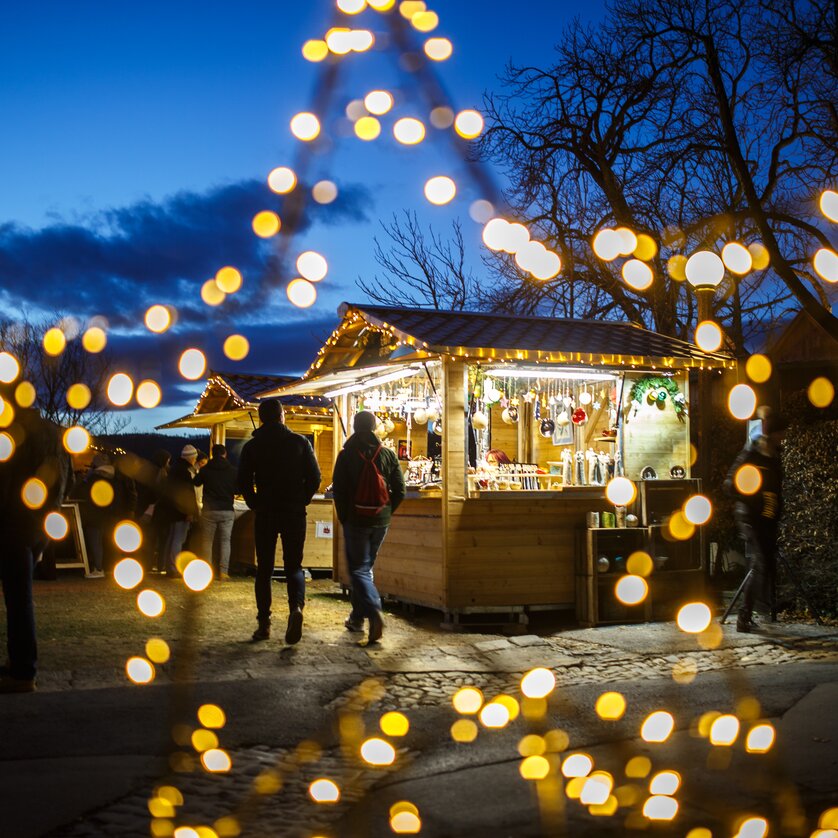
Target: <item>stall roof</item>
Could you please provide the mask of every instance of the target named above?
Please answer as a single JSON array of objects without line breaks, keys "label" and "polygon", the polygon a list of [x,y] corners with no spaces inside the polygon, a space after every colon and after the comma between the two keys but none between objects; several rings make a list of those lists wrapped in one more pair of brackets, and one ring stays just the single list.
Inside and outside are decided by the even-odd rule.
[{"label": "stall roof", "polygon": [[[250,414],[258,408],[259,394],[285,387],[298,381],[298,377],[288,376],[222,372],[210,370],[206,385],[192,413],[162,425],[158,429],[197,427],[206,428],[218,423],[243,423],[250,426]],[[331,400],[315,395],[304,395],[292,394],[280,396],[280,400],[285,407],[294,409],[295,413],[303,412],[307,409],[318,415],[326,415],[331,409]]]},{"label": "stall roof", "polygon": [[318,392],[364,380],[371,372],[370,366],[413,364],[442,356],[455,356],[491,363],[516,362],[650,369],[719,368],[735,365],[733,357],[724,353],[706,353],[686,341],[666,336],[627,322],[585,320],[367,305],[343,303],[338,311],[343,319],[301,381],[267,391],[261,395]]}]

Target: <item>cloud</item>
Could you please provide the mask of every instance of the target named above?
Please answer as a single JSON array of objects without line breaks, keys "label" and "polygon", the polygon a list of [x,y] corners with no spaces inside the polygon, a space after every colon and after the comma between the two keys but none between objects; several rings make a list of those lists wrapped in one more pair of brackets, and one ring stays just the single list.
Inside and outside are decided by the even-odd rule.
[{"label": "cloud", "polygon": [[[270,209],[293,216],[293,207],[269,191],[262,181],[249,180],[213,188],[203,193],[181,191],[158,203],[145,199],[128,206],[103,210],[73,223],[59,220],[37,231],[11,222],[0,225],[0,285],[7,301],[51,308],[85,317],[94,314],[106,314],[113,326],[137,324],[139,311],[152,302],[167,302],[178,306],[183,322],[206,318],[207,311],[198,300],[199,286],[223,265],[232,263],[245,275],[245,286],[230,313],[243,307],[280,274],[277,264],[277,247],[273,240],[264,241],[252,234],[251,219],[259,210]],[[341,186],[337,201],[325,206],[307,202],[295,226],[298,233],[315,224],[365,221],[373,200],[364,186],[351,184]]]}]

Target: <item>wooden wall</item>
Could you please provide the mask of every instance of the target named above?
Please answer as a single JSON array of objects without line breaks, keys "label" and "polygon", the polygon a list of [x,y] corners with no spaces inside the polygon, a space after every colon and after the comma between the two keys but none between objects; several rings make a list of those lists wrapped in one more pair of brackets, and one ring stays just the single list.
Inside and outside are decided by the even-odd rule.
[{"label": "wooden wall", "polygon": [[502,450],[514,461],[519,459],[518,452],[518,427],[516,423],[508,424],[504,423],[501,418],[503,409],[497,403],[491,406],[491,447]]}]

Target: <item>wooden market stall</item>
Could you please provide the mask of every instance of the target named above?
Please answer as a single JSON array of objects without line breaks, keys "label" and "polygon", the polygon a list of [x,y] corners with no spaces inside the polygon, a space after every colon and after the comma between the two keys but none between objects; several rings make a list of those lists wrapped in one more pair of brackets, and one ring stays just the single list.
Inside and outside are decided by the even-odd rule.
[{"label": "wooden market stall", "polygon": [[[210,444],[222,443],[228,447],[232,459],[237,460],[237,452],[258,425],[258,401],[261,393],[298,381],[296,377],[210,371],[205,387],[192,413],[163,425],[158,429],[207,429],[210,433]],[[333,441],[332,402],[318,395],[286,395],[279,398],[284,407],[286,423],[290,429],[307,437],[311,443],[321,469],[321,486],[308,510],[305,567],[311,569],[331,569],[333,565],[332,534],[332,503],[324,496],[324,490],[331,482],[333,459]],[[234,528],[231,561],[243,565],[255,565],[253,529],[253,515],[242,499],[236,498],[235,505],[237,516]],[[281,555],[281,548],[278,544],[277,556]]]},{"label": "wooden market stall", "polygon": [[[710,375],[736,363],[726,355],[700,352],[695,346],[630,324],[343,304],[342,321],[301,380],[271,391],[282,396],[319,394],[335,400],[337,408],[333,436],[336,454],[344,440],[343,429],[358,409],[373,409],[381,420],[378,435],[397,452],[407,474],[408,498],[396,514],[376,563],[375,578],[379,591],[396,599],[441,609],[454,622],[468,612],[502,611],[519,614],[535,608],[574,608],[585,624],[669,615],[674,602],[703,581],[701,528],[689,539],[671,531],[673,515],[700,484],[691,477],[689,371]],[[626,557],[641,549],[654,561],[650,595],[642,607],[626,608],[612,598],[614,583],[626,570]],[[605,497],[605,484],[615,475],[625,475],[638,485],[637,500],[626,510],[612,506]],[[334,543],[334,578],[349,584],[338,531]]]}]

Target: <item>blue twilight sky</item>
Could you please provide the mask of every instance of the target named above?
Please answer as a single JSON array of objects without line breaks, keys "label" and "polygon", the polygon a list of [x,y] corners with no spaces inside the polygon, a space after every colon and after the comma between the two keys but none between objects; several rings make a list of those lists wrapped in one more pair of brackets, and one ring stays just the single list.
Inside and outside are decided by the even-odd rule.
[{"label": "blue twilight sky", "polygon": [[[443,233],[460,216],[478,270],[479,227],[468,219],[468,204],[483,196],[461,176],[461,166],[429,125],[431,141],[414,148],[399,147],[391,137],[393,119],[408,115],[428,120],[427,107],[411,93],[410,78],[386,49],[382,16],[371,11],[349,19],[351,26],[370,28],[379,38],[374,52],[344,58],[330,117],[324,120],[325,140],[312,160],[310,183],[325,177],[338,183],[341,195],[332,206],[312,206],[290,248],[291,255],[310,248],[324,253],[331,266],[314,307],[302,312],[289,304],[280,286],[258,304],[252,295],[272,274],[272,247],[254,237],[249,223],[256,210],[280,207],[264,183],[272,167],[293,164],[299,145],[287,127],[294,112],[307,109],[320,66],[304,61],[299,50],[305,39],[321,37],[334,20],[334,2],[323,0],[230,3],[217,0],[129,3],[51,0],[36,4],[14,3],[5,9],[0,41],[0,306],[7,317],[59,312],[85,320],[100,314],[110,323],[110,343],[121,368],[137,377],[156,377],[164,386],[164,402],[158,410],[131,412],[135,427],[143,430],[189,411],[203,385],[180,380],[175,369],[180,350],[196,345],[206,352],[213,367],[244,372],[301,373],[336,323],[338,302],[363,299],[354,282],[377,271],[371,252],[378,225],[403,209],[418,209],[421,219]],[[561,29],[579,7],[559,0],[531,0],[524,4],[439,0],[428,4],[441,18],[435,34],[451,38],[455,54],[437,68],[456,108],[479,107],[485,92],[495,90],[506,63],[548,65]],[[394,91],[397,103],[376,143],[361,143],[341,115],[347,102],[379,87]],[[203,306],[198,295],[203,282],[224,264],[235,264],[245,275],[242,293],[216,310]],[[178,326],[161,339],[140,327],[143,311],[154,302],[173,304],[181,312]],[[456,200],[446,208],[432,208],[421,195],[425,179],[438,173],[452,176],[461,188]],[[249,337],[250,357],[234,365],[220,352],[223,339],[234,331]],[[603,13],[603,0],[585,5],[584,15],[593,22]]]}]

